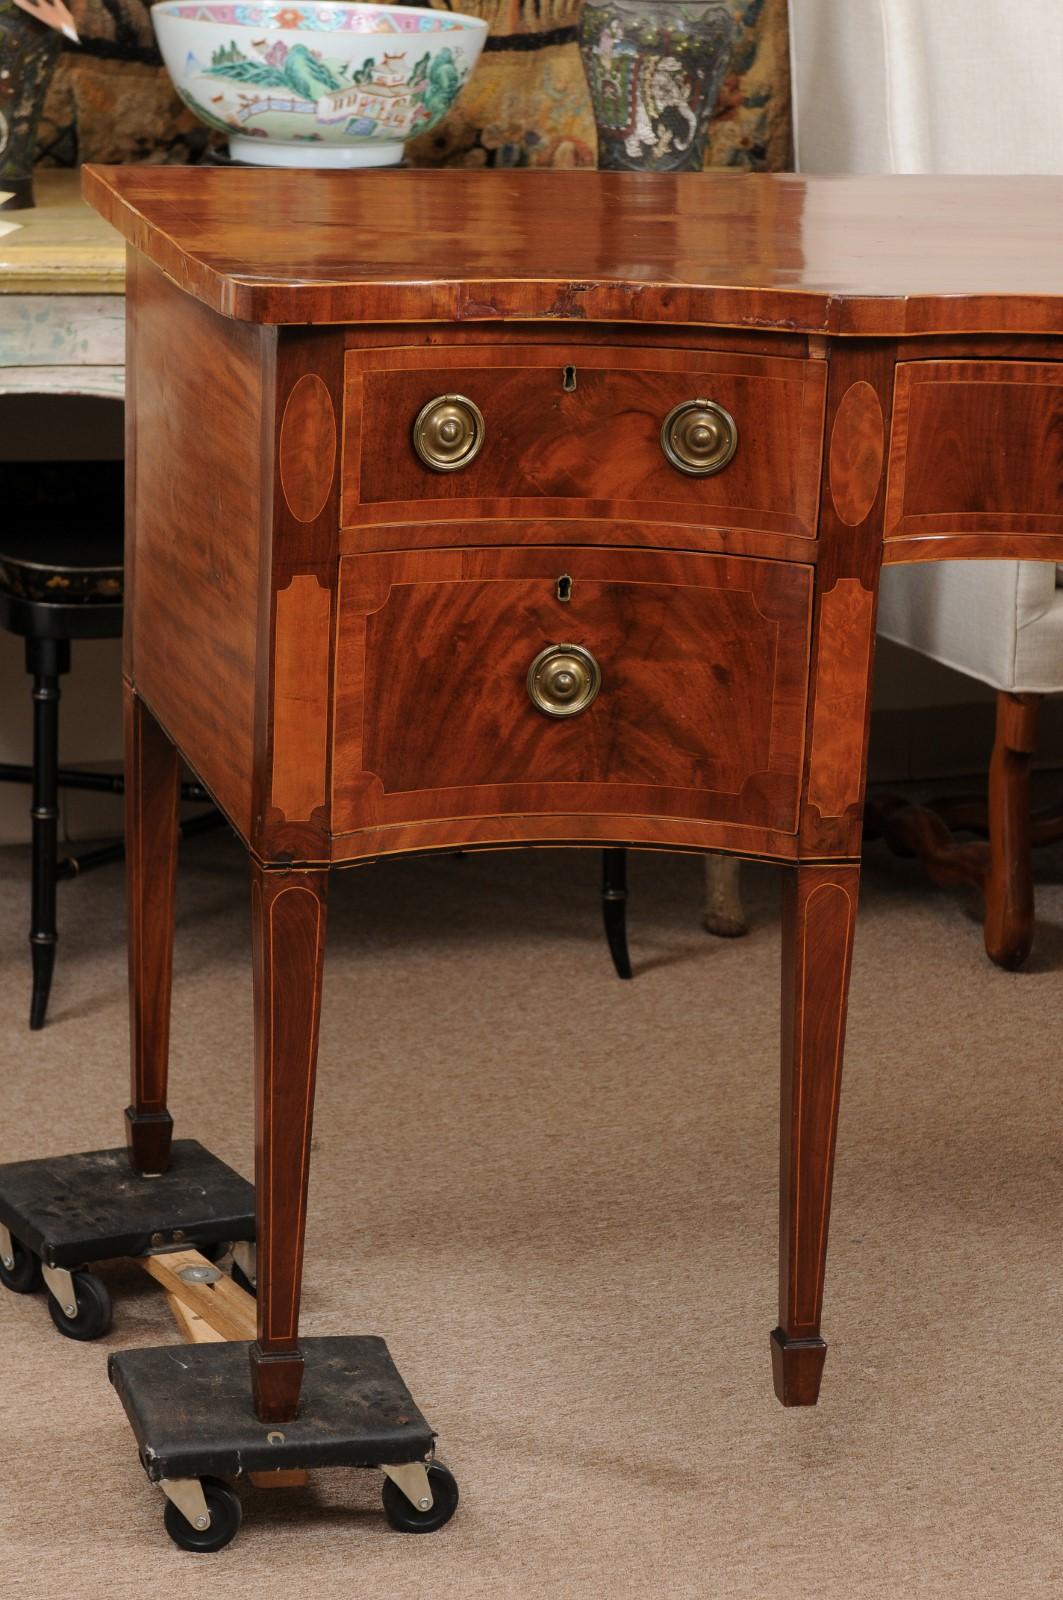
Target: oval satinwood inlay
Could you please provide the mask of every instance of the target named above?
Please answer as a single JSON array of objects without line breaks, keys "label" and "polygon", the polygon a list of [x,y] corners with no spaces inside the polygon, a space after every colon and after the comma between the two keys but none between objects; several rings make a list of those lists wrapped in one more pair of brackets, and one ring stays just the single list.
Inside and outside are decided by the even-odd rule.
[{"label": "oval satinwood inlay", "polygon": [[842,397],[832,430],[829,457],[830,489],[837,516],[848,526],[857,526],[865,520],[875,501],[881,476],[885,447],[884,418],[877,393],[870,383],[861,380],[852,384]]},{"label": "oval satinwood inlay", "polygon": [[288,508],[296,519],[304,523],[312,522],[323,509],[331,488],[335,464],[337,440],[336,418],[330,394],[323,380],[317,374],[304,374],[293,387],[286,402],[280,431],[279,450],[279,467],[281,486]]}]

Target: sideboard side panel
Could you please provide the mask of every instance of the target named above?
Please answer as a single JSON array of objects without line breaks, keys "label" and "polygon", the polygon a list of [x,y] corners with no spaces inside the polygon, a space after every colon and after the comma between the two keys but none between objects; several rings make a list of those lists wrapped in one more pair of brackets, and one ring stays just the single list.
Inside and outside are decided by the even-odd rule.
[{"label": "sideboard side panel", "polygon": [[129,480],[133,488],[128,544],[137,571],[127,618],[126,669],[136,689],[245,839],[251,832],[260,569],[271,516],[271,492],[264,471],[272,446],[274,332],[225,319],[180,291],[141,257],[132,256],[128,289],[135,331],[129,355],[136,402],[136,428],[130,439]]}]

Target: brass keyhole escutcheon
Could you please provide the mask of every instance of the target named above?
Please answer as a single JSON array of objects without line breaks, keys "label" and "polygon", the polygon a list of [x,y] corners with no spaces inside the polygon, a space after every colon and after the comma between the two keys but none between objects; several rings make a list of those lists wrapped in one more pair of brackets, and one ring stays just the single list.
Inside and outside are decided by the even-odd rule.
[{"label": "brass keyhole escutcheon", "polygon": [[733,459],[738,443],[738,430],[733,418],[721,405],[709,399],[696,399],[679,404],[669,412],[662,425],[661,442],[665,455],[674,466],[688,475],[707,476],[721,471]]},{"label": "brass keyhole escutcheon", "polygon": [[527,674],[527,689],[533,704],[540,710],[553,717],[570,717],[588,708],[596,697],[601,686],[601,671],[593,655],[582,646],[571,644],[556,644],[544,648],[532,661]]},{"label": "brass keyhole escutcheon", "polygon": [[433,470],[443,472],[460,470],[473,461],[482,448],[485,436],[485,421],[479,408],[472,400],[460,395],[443,395],[435,398],[422,407],[414,422],[412,436],[415,451],[423,463]]}]

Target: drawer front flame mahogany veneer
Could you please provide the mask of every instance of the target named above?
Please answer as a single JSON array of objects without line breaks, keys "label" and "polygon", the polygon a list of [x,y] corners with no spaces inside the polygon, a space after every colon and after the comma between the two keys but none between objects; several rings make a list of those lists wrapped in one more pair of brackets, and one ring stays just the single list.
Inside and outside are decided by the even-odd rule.
[{"label": "drawer front flame mahogany veneer", "polygon": [[1063,562],[1063,279],[1063,181],[411,172],[382,174],[86,168],[86,195],[128,239],[129,534],[126,660],[132,1048],[131,1161],[140,1172],[164,1169],[171,1140],[166,1091],[179,756],[188,761],[246,843],[250,856],[256,1034],[259,1297],[251,1383],[260,1419],[295,1416],[301,1381],[298,1316],[329,867],[416,851],[563,842],[722,851],[784,865],[780,1306],[771,1342],[775,1389],[784,1404],[815,1403],[826,1350],[820,1322],[847,993],[856,909],[876,595],[882,562],[1018,556]]}]

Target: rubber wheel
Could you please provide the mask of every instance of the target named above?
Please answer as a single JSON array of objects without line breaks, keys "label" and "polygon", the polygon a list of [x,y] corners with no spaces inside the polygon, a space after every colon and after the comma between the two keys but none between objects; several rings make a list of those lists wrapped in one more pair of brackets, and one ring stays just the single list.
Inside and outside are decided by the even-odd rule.
[{"label": "rubber wheel", "polygon": [[203,1476],[201,1483],[211,1521],[210,1527],[200,1531],[191,1525],[177,1506],[167,1499],[164,1510],[164,1522],[167,1533],[173,1542],[184,1550],[200,1553],[212,1553],[220,1550],[230,1543],[238,1531],[242,1521],[242,1506],[238,1495],[230,1485],[217,1478]]},{"label": "rubber wheel", "polygon": [[55,1327],[66,1337],[79,1341],[93,1341],[105,1335],[111,1326],[112,1306],[110,1294],[101,1280],[87,1271],[79,1271],[72,1274],[76,1297],[77,1315],[71,1318],[51,1293],[47,1304]]},{"label": "rubber wheel", "polygon": [[385,1477],[382,1490],[383,1507],[388,1521],[396,1531],[412,1533],[428,1533],[443,1527],[452,1517],[458,1505],[459,1493],[457,1481],[451,1472],[442,1463],[434,1462],[426,1467],[434,1502],[432,1509],[424,1513],[413,1506],[391,1478]]},{"label": "rubber wheel", "polygon": [[9,1268],[0,1263],[0,1280],[7,1289],[19,1294],[30,1294],[38,1291],[42,1286],[41,1263],[37,1256],[16,1240],[12,1240],[13,1254],[13,1265]]}]

